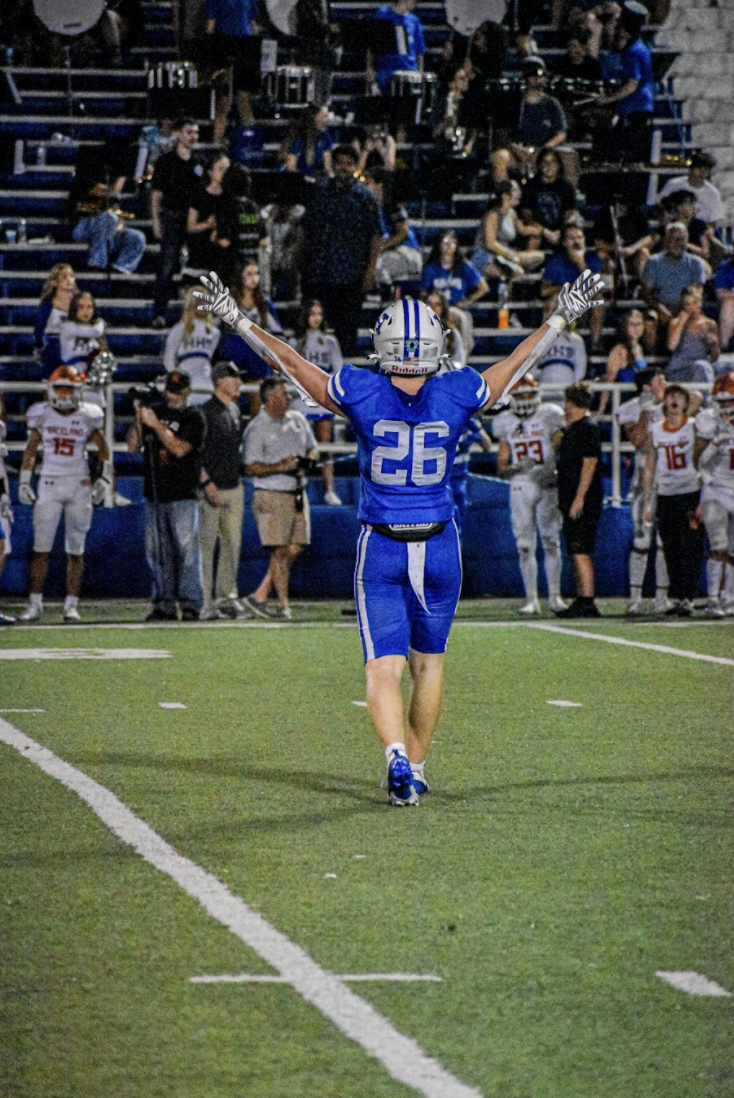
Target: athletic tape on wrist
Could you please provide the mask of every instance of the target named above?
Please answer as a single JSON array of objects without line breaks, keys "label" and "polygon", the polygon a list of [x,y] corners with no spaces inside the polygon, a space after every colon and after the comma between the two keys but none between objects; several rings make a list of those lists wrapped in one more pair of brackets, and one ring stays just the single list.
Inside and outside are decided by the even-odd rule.
[{"label": "athletic tape on wrist", "polygon": [[549,327],[553,328],[559,333],[565,329],[567,325],[567,321],[565,319],[560,313],[556,312],[551,315],[546,321],[546,323]]},{"label": "athletic tape on wrist", "polygon": [[235,325],[236,330],[242,337],[254,326],[254,322],[244,315],[241,314]]}]

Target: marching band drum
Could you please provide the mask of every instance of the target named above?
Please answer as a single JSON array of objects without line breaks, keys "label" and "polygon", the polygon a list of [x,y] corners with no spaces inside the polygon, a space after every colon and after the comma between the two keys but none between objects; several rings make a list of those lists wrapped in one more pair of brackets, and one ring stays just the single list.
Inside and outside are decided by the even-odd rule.
[{"label": "marching band drum", "polygon": [[274,71],[267,74],[265,78],[266,91],[270,100],[280,106],[303,106],[314,100],[315,76],[312,68],[308,67],[292,65],[282,65],[276,67]]},{"label": "marching band drum", "polygon": [[434,108],[437,94],[437,78],[434,73],[411,70],[398,70],[393,73],[389,87],[389,94],[391,98],[399,100],[412,100],[415,104],[414,116],[412,120],[417,124],[430,116]]}]

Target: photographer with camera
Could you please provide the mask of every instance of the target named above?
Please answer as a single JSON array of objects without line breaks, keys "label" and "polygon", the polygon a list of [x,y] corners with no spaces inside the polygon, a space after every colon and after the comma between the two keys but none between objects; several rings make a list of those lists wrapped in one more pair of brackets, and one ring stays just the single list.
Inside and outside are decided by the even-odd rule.
[{"label": "photographer with camera", "polygon": [[[291,620],[288,592],[290,571],[294,560],[311,539],[309,504],[306,492],[307,473],[314,470],[319,448],[310,425],[300,412],[289,410],[291,397],[282,378],[273,376],[265,379],[260,387],[261,409],[247,427],[244,438],[246,474],[252,477],[255,491],[252,505],[261,545],[271,550],[269,569],[257,589],[241,601],[259,617],[273,617],[283,620]],[[267,600],[274,587],[280,606],[272,616],[267,612]]]},{"label": "photographer with camera", "polygon": [[203,601],[200,538],[200,513],[198,501],[202,453],[206,428],[204,417],[199,409],[187,406],[191,385],[189,375],[181,371],[172,371],[166,375],[165,389],[162,396],[155,390],[131,390],[137,419],[127,434],[127,445],[130,452],[144,451],[144,494],[146,502],[146,556],[152,577],[152,608],[145,621],[177,620],[176,601],[180,604],[182,621],[198,620]]}]

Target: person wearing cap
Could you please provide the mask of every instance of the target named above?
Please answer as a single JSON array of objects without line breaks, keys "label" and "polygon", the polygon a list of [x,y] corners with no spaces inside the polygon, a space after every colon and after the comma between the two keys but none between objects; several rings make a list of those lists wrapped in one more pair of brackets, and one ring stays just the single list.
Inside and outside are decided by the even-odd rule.
[{"label": "person wearing cap", "polygon": [[[218,618],[248,618],[253,616],[238,600],[237,579],[240,557],[244,508],[244,488],[241,475],[242,422],[239,405],[241,374],[232,362],[220,362],[212,368],[214,395],[201,407],[206,423],[206,434],[202,456],[200,482],[203,494],[200,504],[201,514],[201,547],[204,602],[199,620],[214,620]],[[217,541],[220,546],[215,586],[214,575],[214,558]]]},{"label": "person wearing cap", "polygon": [[554,148],[564,143],[568,127],[563,108],[558,100],[544,91],[546,67],[542,58],[534,56],[522,60],[521,70],[525,85],[518,124],[510,150],[516,161],[523,164],[535,161],[536,154],[543,148]]},{"label": "person wearing cap", "polygon": [[135,400],[135,421],[127,434],[127,447],[130,452],[144,451],[145,534],[146,556],[152,579],[151,609],[145,621],[177,620],[177,601],[184,621],[198,620],[203,601],[202,588],[199,503],[201,456],[205,438],[206,422],[200,409],[187,406],[191,385],[190,376],[182,371],[172,371],[167,374],[163,396],[147,405]]},{"label": "person wearing cap", "polygon": [[641,38],[641,32],[649,14],[647,8],[636,0],[625,0],[617,26],[614,45],[620,56],[623,83],[619,88],[596,99],[596,106],[613,106],[618,116],[618,124],[607,133],[609,160],[624,163],[648,163],[650,156],[651,126],[655,97],[655,84],[650,50]]}]

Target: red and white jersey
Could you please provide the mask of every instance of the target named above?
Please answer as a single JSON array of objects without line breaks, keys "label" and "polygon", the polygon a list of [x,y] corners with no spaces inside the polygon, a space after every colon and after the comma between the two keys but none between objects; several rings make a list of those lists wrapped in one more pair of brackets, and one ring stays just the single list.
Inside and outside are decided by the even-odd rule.
[{"label": "red and white jersey", "polygon": [[29,430],[34,429],[40,433],[43,447],[42,475],[88,477],[89,471],[86,454],[88,440],[94,431],[103,427],[104,412],[99,406],[83,402],[72,413],[62,414],[45,401],[32,405],[27,414]]},{"label": "red and white jersey", "polygon": [[699,413],[695,421],[695,426],[698,437],[711,443],[701,456],[701,467],[705,486],[734,491],[734,425],[730,424],[714,411],[708,409]]},{"label": "red and white jersey", "polygon": [[679,428],[671,429],[663,419],[649,427],[648,435],[657,454],[656,476],[658,494],[664,496],[680,495],[696,491],[699,486],[699,475],[693,461],[696,434],[693,421],[687,417]]},{"label": "red and white jersey", "polygon": [[648,428],[652,425],[661,421],[663,417],[663,408],[662,403],[657,403],[641,401],[640,397],[635,397],[621,405],[616,415],[617,421],[622,427],[628,427],[638,423],[644,414],[646,414]]},{"label": "red and white jersey", "polygon": [[[565,424],[564,412],[557,404],[550,403],[542,405],[531,417],[523,419],[510,410],[501,413],[492,421],[492,431],[498,439],[507,443],[510,447],[512,464],[516,464],[523,459],[529,457],[533,459],[537,467],[526,475],[529,479],[544,482],[555,476],[555,457],[553,443],[553,437]],[[526,474],[519,474],[518,479],[522,479]]]}]

